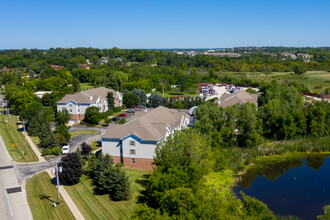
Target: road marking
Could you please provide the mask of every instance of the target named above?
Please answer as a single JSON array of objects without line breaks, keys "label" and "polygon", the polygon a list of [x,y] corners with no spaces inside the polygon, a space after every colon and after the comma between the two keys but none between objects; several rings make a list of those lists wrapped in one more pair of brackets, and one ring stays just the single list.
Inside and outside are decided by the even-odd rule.
[{"label": "road marking", "polygon": [[0,170],[5,169],[9,169],[13,168],[13,165],[9,165],[11,166],[6,166],[0,167]]},{"label": "road marking", "polygon": [[7,193],[8,194],[17,193],[18,192],[22,192],[22,191],[21,187],[12,187],[14,188],[10,188],[6,189]]},{"label": "road marking", "polygon": [[4,181],[3,183],[4,187],[7,199],[7,200],[9,207],[11,215],[12,217],[13,215],[13,213],[10,202],[7,192],[6,187]]}]

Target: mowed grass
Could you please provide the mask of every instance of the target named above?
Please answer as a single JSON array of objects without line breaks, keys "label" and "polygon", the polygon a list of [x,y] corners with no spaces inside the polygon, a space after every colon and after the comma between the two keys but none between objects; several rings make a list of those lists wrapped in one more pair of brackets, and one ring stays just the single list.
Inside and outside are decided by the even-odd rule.
[{"label": "mowed grass", "polygon": [[130,200],[126,201],[115,202],[110,199],[109,195],[94,195],[93,190],[92,179],[85,175],[80,178],[81,182],[73,186],[65,186],[66,190],[77,206],[85,219],[129,219],[136,205],[136,200],[142,187],[134,181],[141,179],[144,174],[148,174],[150,172],[124,168],[125,171],[131,183],[131,193],[132,197]]},{"label": "mowed grass", "polygon": [[67,205],[61,197],[61,202],[55,207],[53,206],[54,202],[57,202],[57,190],[54,184],[52,184],[49,175],[44,171],[34,176],[27,181],[26,186],[27,197],[28,203],[32,212],[33,218],[37,220],[41,220],[50,219],[50,220],[57,219],[70,220],[75,219],[72,213]]},{"label": "mowed grass", "polygon": [[95,87],[90,83],[80,83],[80,88],[82,91],[85,90],[90,89]]},{"label": "mowed grass", "polygon": [[99,133],[98,131],[90,130],[82,130],[78,131],[70,132],[71,136],[71,138],[81,134],[95,134],[95,135]]},{"label": "mowed grass", "polygon": [[[292,72],[274,72],[270,74],[267,75],[263,73],[257,72],[250,72],[246,73],[246,77],[254,81],[260,82],[264,81],[265,82],[270,82],[275,79],[281,82],[298,82],[304,84],[310,91],[320,93],[320,92],[324,92],[326,88],[330,88],[330,72],[322,71],[308,71],[302,76],[297,75]],[[219,73],[219,75],[225,75],[232,76],[238,78],[239,78],[243,77],[243,73],[237,72],[222,72],[224,73]]]},{"label": "mowed grass", "polygon": [[[20,132],[18,130],[18,117],[13,115],[9,115],[9,126],[6,122],[6,115],[2,114],[0,116],[0,132],[5,144],[8,151],[13,160],[17,161],[18,162],[36,162],[39,160],[38,159],[34,152],[31,148],[28,142],[26,142],[27,148],[27,153],[25,153],[25,144],[24,135]],[[22,151],[24,151],[24,155],[22,155]],[[11,146],[14,144],[14,147]]]}]

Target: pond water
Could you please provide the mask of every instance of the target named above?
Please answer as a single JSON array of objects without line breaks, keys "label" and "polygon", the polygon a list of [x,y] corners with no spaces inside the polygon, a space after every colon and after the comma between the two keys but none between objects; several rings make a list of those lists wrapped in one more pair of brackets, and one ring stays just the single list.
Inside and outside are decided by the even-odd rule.
[{"label": "pond water", "polygon": [[317,215],[323,214],[323,206],[330,203],[330,155],[314,155],[312,156],[301,156],[297,158],[292,158],[288,161],[276,162],[275,161],[269,162],[265,161],[257,165],[242,176],[242,180],[238,186],[234,190],[238,196],[241,190],[246,194],[264,202],[276,214],[284,216],[292,215],[304,219],[316,219]]}]

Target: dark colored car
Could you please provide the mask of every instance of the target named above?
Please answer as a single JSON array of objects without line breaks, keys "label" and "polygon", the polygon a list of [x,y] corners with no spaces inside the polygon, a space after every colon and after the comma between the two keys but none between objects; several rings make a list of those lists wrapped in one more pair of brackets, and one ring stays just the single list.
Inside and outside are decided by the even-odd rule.
[{"label": "dark colored car", "polygon": [[114,122],[119,120],[120,119],[117,115],[117,117],[112,118],[112,122],[113,120]]},{"label": "dark colored car", "polygon": [[130,109],[125,112],[129,113],[133,113],[134,111],[134,109]]},{"label": "dark colored car", "polygon": [[141,105],[136,106],[139,108],[143,108],[145,106]]},{"label": "dark colored car", "polygon": [[126,117],[128,115],[124,114],[120,114],[117,116],[122,117]]}]

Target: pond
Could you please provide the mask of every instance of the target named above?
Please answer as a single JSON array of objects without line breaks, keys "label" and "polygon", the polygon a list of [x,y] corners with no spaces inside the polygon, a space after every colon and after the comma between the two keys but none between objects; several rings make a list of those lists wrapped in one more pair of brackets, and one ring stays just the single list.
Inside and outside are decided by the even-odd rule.
[{"label": "pond", "polygon": [[330,155],[302,155],[279,161],[277,159],[265,160],[257,162],[255,166],[250,169],[243,175],[239,185],[234,190],[238,196],[241,190],[246,194],[264,202],[274,213],[282,216],[286,216],[290,215],[298,217],[302,219],[316,219],[317,215],[323,214],[323,206],[330,203]]}]

